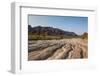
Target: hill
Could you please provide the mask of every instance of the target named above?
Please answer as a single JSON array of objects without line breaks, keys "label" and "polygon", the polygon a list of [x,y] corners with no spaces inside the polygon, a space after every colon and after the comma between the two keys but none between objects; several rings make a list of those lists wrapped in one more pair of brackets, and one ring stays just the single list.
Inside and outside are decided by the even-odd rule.
[{"label": "hill", "polygon": [[50,27],[39,26],[33,27],[30,25],[28,25],[28,40],[46,40],[59,39],[70,38],[74,38],[79,37],[76,33],[62,30],[62,29]]},{"label": "hill", "polygon": [[59,35],[62,36],[78,36],[76,33],[62,30],[57,28],[49,27],[35,26],[37,27],[31,27],[31,25],[28,25],[28,32],[29,34],[40,35],[46,35],[59,36]]}]

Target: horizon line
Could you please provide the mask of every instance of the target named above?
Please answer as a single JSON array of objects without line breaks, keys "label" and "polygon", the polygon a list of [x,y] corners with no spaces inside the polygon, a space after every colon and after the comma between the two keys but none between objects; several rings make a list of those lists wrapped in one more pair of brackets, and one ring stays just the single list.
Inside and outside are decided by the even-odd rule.
[{"label": "horizon line", "polygon": [[[67,32],[73,32],[73,31],[68,31],[57,27],[53,27],[53,26],[45,26],[45,25],[35,25],[35,26],[30,25],[32,28],[41,26],[40,27],[52,27],[53,28],[59,29]],[[80,35],[84,34],[84,33],[88,33],[88,32],[83,32],[82,34],[77,34],[76,32],[74,32],[75,34]],[[29,25],[28,25],[29,26]]]}]

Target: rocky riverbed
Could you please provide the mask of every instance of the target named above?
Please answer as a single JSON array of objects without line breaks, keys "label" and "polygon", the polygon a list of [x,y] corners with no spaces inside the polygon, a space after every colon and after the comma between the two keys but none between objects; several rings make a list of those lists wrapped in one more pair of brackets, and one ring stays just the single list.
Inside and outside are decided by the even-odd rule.
[{"label": "rocky riverbed", "polygon": [[85,39],[75,38],[71,38],[73,39],[68,39],[54,40],[44,40],[30,41],[28,43],[28,59],[29,61],[36,60],[50,60],[65,59],[79,59],[88,58],[88,41]]}]

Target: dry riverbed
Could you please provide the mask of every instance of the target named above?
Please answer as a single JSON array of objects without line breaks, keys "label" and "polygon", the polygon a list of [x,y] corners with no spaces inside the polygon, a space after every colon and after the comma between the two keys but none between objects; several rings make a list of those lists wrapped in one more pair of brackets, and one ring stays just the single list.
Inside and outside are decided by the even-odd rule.
[{"label": "dry riverbed", "polygon": [[72,39],[68,39],[54,40],[44,40],[30,41],[28,43],[28,59],[29,61],[36,60],[50,60],[65,59],[79,59],[88,58],[88,41],[83,39],[78,38],[74,38]]}]

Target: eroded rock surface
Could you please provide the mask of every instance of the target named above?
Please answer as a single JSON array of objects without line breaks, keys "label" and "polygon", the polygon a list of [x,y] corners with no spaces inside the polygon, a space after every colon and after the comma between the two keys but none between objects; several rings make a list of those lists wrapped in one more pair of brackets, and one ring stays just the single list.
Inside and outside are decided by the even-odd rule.
[{"label": "eroded rock surface", "polygon": [[79,59],[88,58],[88,41],[83,39],[77,38],[76,39],[74,38],[72,39],[68,39],[54,40],[43,40],[33,41],[29,41],[28,48],[28,59],[29,61],[34,60],[48,60],[63,59]]}]

